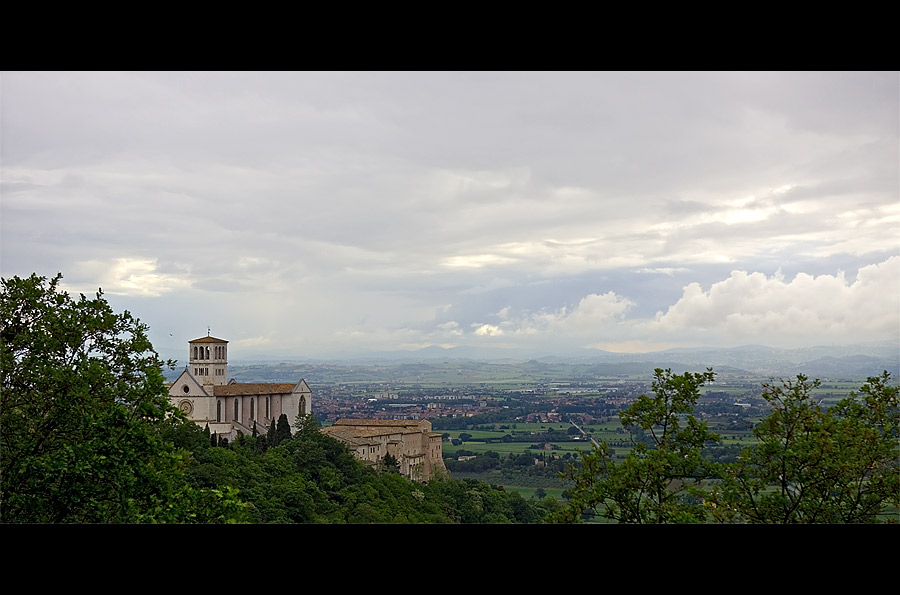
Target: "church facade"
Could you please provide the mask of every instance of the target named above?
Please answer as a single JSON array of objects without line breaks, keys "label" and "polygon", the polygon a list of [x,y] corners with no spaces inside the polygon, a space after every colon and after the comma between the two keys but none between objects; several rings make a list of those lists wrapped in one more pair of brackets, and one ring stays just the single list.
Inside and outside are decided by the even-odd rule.
[{"label": "church facade", "polygon": [[189,364],[169,388],[169,400],[185,414],[188,419],[218,435],[233,440],[240,434],[251,435],[254,429],[261,434],[265,434],[271,422],[284,413],[292,426],[298,416],[312,413],[312,393],[304,379],[296,383],[240,383],[228,378],[227,358],[228,354],[228,341],[214,337],[208,336],[189,341]]}]

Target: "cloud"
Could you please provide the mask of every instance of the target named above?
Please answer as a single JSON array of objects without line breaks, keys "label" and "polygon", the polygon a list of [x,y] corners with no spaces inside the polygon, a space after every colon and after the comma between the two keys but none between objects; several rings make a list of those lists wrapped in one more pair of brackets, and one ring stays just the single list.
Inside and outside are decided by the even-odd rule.
[{"label": "cloud", "polygon": [[448,322],[437,325],[437,328],[443,333],[452,337],[458,337],[463,335],[463,332],[458,323],[454,321],[448,321]]},{"label": "cloud", "polygon": [[769,277],[759,272],[733,271],[728,279],[714,283],[706,291],[697,283],[691,283],[684,288],[682,297],[665,312],[659,312],[653,322],[644,325],[645,329],[653,333],[713,332],[732,340],[752,340],[767,343],[793,343],[814,340],[848,340],[897,337],[900,321],[900,257],[894,256],[880,263],[860,268],[853,283],[848,282],[844,273],[817,276],[801,273],[788,282],[779,273]]},{"label": "cloud", "polygon": [[690,270],[685,267],[646,267],[635,270],[636,273],[659,274],[663,274],[671,277],[676,273],[688,272]]},{"label": "cloud", "polygon": [[505,334],[503,330],[499,327],[495,325],[487,324],[473,324],[472,326],[475,328],[474,333],[477,336],[486,336],[490,337],[497,336],[501,336]]},{"label": "cloud", "polygon": [[[483,342],[555,346],[616,344],[629,349],[704,338],[778,340],[799,336],[815,341],[812,329],[882,336],[890,326],[896,288],[877,298],[858,283],[871,273],[837,278],[836,269],[856,270],[899,253],[898,82],[896,73],[574,73],[4,72],[3,83],[2,189],[0,196],[0,264],[3,276],[64,273],[66,282],[87,292],[100,286],[128,307],[140,304],[142,319],[176,337],[178,325],[221,328],[235,338],[265,336],[285,350],[391,349],[401,345]],[[828,294],[835,309],[866,307],[873,315],[838,314],[814,299]],[[789,282],[760,277],[780,266],[791,273]]]},{"label": "cloud", "polygon": [[618,295],[612,291],[602,294],[591,294],[583,298],[571,313],[567,313],[564,309],[555,315],[551,315],[547,320],[551,329],[572,335],[579,334],[591,334],[622,319],[627,312],[635,304],[629,299]]},{"label": "cloud", "polygon": [[239,339],[232,341],[233,346],[237,346],[243,349],[251,349],[271,345],[272,341],[269,337],[261,336]]},{"label": "cloud", "polygon": [[[134,258],[117,258],[106,262],[94,260],[76,263],[74,274],[75,281],[61,283],[61,287],[67,291],[82,293],[96,292],[99,287],[105,293],[113,295],[131,296],[147,296],[158,297],[171,292],[188,288],[191,284],[189,279],[182,275],[158,272],[157,260]],[[88,278],[93,280],[89,282],[83,281]]]},{"label": "cloud", "polygon": [[591,294],[581,299],[577,306],[571,309],[564,307],[554,310],[544,309],[538,312],[515,312],[508,305],[492,316],[499,320],[498,324],[482,323],[474,323],[470,326],[475,329],[473,333],[476,337],[518,336],[522,337],[539,336],[557,339],[590,336],[613,327],[624,318],[625,313],[634,305],[632,301],[611,291],[604,294]]}]

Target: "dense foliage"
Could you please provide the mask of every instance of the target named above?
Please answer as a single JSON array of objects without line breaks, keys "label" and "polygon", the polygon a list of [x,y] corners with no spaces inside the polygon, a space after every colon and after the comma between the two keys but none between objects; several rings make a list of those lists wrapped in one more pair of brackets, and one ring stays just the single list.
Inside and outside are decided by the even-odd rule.
[{"label": "dense foliage", "polygon": [[802,375],[779,386],[764,385],[763,396],[772,409],[753,430],[757,443],[741,450],[738,457],[711,446],[718,440],[693,413],[701,384],[715,380],[711,370],[705,375],[656,370],[652,398],[644,395],[619,415],[625,428],[633,432],[634,447],[622,463],[615,462],[605,441],[583,458],[581,468],[570,467],[565,475],[576,483],[569,502],[549,518],[556,522],[573,522],[597,512],[610,519],[627,523],[708,522],[769,523],[842,523],[897,522],[900,503],[900,448],[898,387],[890,385],[890,374],[869,378],[860,391],[825,410],[812,396],[812,390],[820,384]]},{"label": "dense foliage", "polygon": [[722,468],[720,475],[723,481],[707,496],[708,508],[716,520],[770,523],[860,523],[877,521],[886,504],[900,505],[900,481],[898,419],[898,386],[889,386],[889,376],[886,371],[882,376],[869,378],[858,394],[854,394],[824,411],[810,394],[819,383],[799,374],[796,381],[786,381],[781,386],[765,385],[763,395],[774,409],[753,431],[759,443],[744,450],[736,463]]},{"label": "dense foliage", "polygon": [[714,380],[714,372],[674,374],[669,370],[656,369],[652,383],[653,397],[641,395],[632,406],[619,414],[625,430],[634,429],[641,437],[621,463],[612,458],[608,443],[601,443],[593,452],[582,457],[581,469],[572,468],[567,476],[575,482],[568,505],[554,518],[568,522],[575,521],[587,510],[603,509],[605,517],[621,522],[636,523],[689,522],[702,520],[703,509],[694,506],[691,496],[701,480],[709,477],[711,472],[701,452],[706,442],[719,440],[718,436],[708,430],[706,423],[691,415],[700,393],[698,388]]},{"label": "dense foliage", "polygon": [[268,445],[267,436],[240,437],[224,448],[211,447],[199,428],[185,426],[179,430],[178,443],[192,452],[193,458],[188,473],[196,488],[219,489],[228,486],[237,489],[240,499],[247,504],[248,521],[256,523],[510,523],[539,522],[545,512],[534,503],[525,500],[516,492],[508,492],[483,482],[453,480],[446,476],[440,476],[425,484],[414,482],[398,474],[396,467],[389,461],[376,468],[366,468],[338,441],[319,432],[312,416],[298,420],[297,432],[274,447]]},{"label": "dense foliage", "polygon": [[0,297],[0,516],[3,522],[89,523],[158,522],[207,522],[241,520],[243,508],[228,489],[194,489],[184,477],[185,453],[163,438],[173,425],[183,423],[177,411],[168,404],[161,362],[146,336],[147,328],[127,312],[116,315],[98,291],[96,298],[74,298],[57,289],[61,275],[49,280],[33,275],[29,278],[3,279]]}]

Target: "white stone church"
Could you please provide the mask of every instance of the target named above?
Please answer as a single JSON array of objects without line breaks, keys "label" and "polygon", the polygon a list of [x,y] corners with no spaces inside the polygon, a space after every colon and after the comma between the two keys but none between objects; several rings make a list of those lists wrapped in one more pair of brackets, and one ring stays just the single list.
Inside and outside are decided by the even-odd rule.
[{"label": "white stone church", "polygon": [[192,421],[204,428],[208,423],[210,431],[234,441],[238,434],[251,435],[255,426],[259,435],[268,432],[270,421],[285,413],[292,427],[298,415],[311,414],[311,391],[304,379],[295,384],[285,383],[239,383],[232,379],[228,380],[227,363],[227,341],[209,336],[189,341],[189,364],[181,374],[169,387],[169,399],[176,406]]}]

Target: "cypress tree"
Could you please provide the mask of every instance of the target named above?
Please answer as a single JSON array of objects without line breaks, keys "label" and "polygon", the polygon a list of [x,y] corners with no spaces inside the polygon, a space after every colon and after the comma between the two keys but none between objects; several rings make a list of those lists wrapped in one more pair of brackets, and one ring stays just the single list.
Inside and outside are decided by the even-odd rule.
[{"label": "cypress tree", "polygon": [[276,427],[275,420],[273,417],[270,421],[269,427],[267,433],[267,441],[270,446],[277,446],[278,442],[278,438],[276,432]]},{"label": "cypress tree", "polygon": [[291,433],[290,424],[286,415],[287,414],[281,414],[278,419],[276,433],[278,443],[280,443],[291,438]]}]

